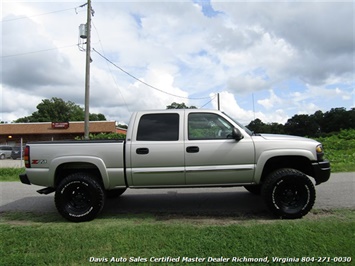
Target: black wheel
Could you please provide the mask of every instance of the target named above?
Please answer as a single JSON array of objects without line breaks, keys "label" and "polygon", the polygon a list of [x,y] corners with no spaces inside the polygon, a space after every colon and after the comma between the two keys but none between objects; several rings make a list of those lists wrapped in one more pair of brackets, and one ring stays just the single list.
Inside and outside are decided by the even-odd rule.
[{"label": "black wheel", "polygon": [[109,199],[113,199],[117,198],[123,194],[126,190],[126,188],[122,188],[118,189],[108,190],[106,192],[106,197]]},{"label": "black wheel", "polygon": [[293,169],[280,169],[270,174],[267,178],[262,188],[262,195],[269,209],[277,216],[282,218],[291,219],[301,218],[311,210],[314,204],[316,196],[314,185],[308,177],[300,171]]},{"label": "black wheel", "polygon": [[55,204],[58,211],[62,216],[68,220],[75,222],[81,222],[93,220],[101,211],[104,205],[105,199],[105,193],[99,181],[94,176],[87,173],[74,173],[63,179],[60,183],[56,190],[55,197]]},{"label": "black wheel", "polygon": [[261,193],[261,185],[248,185],[244,186],[245,189],[251,193],[255,195],[260,195]]}]

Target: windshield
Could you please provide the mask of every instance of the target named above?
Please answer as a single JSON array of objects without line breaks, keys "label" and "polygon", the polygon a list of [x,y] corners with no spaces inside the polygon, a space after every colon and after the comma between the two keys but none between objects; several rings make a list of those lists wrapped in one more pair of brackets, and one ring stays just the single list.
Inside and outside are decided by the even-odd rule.
[{"label": "windshield", "polygon": [[237,121],[231,117],[227,114],[223,112],[224,116],[225,115],[238,125],[239,127],[243,128],[246,132],[248,134],[251,136],[253,135],[253,132],[243,125],[241,124]]}]

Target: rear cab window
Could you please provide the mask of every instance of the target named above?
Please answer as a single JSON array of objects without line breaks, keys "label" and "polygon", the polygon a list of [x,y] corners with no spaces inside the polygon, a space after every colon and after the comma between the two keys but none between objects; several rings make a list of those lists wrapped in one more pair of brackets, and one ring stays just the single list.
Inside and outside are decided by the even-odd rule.
[{"label": "rear cab window", "polygon": [[160,114],[146,114],[141,117],[138,125],[137,136],[136,141],[179,141],[179,126],[180,122],[179,118],[179,114],[175,113],[162,113]]}]

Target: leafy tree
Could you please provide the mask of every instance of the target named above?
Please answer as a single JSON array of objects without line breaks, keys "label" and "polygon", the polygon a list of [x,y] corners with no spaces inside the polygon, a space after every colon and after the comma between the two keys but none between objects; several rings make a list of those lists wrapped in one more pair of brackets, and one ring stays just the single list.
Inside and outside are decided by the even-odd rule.
[{"label": "leafy tree", "polygon": [[198,109],[194,106],[191,106],[189,107],[184,104],[186,103],[179,103],[173,102],[173,103],[165,107],[168,109]]},{"label": "leafy tree", "polygon": [[289,119],[288,120],[284,126],[285,127],[285,131],[288,135],[289,134],[300,136],[315,136],[318,131],[319,133],[319,126],[315,121],[315,120],[312,116],[301,114],[303,115],[296,115]]},{"label": "leafy tree", "polygon": [[276,123],[270,123],[266,124],[262,122],[259,118],[257,118],[249,123],[247,126],[249,129],[256,133],[266,133],[279,134],[283,134],[284,132],[284,127],[282,124]]},{"label": "leafy tree", "polygon": [[256,119],[250,122],[247,126],[249,129],[255,132],[260,133],[288,134],[293,135],[313,137],[318,137],[323,136],[344,130],[355,129],[355,107],[347,111],[346,109],[341,107],[342,108],[332,108],[331,110],[324,113],[319,110],[312,115],[295,115],[287,121],[284,125],[276,123],[267,124],[263,123],[260,119]]},{"label": "leafy tree", "polygon": [[324,126],[324,131],[328,133],[333,132],[337,132],[341,130],[342,129],[348,129],[350,128],[349,119],[348,113],[345,108],[332,108],[332,109],[324,114],[324,118],[325,122],[323,128]]},{"label": "leafy tree", "polygon": [[259,118],[256,119],[250,122],[247,126],[247,128],[248,128],[252,131],[258,133],[269,133],[264,131],[264,128],[266,124],[262,122]]},{"label": "leafy tree", "polygon": [[[83,108],[71,101],[66,102],[60,98],[54,97],[50,99],[43,99],[42,102],[37,105],[37,111],[33,112],[32,115],[17,119],[15,122],[17,123],[24,122],[56,122],[79,121],[83,121],[85,116]],[[90,114],[88,118],[92,121],[105,121],[106,119],[103,114]]]}]

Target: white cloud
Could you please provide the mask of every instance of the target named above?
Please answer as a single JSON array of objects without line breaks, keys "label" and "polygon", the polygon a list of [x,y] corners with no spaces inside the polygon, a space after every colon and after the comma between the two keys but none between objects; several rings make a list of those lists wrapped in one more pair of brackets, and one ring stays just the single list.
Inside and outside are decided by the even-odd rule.
[{"label": "white cloud", "polygon": [[[341,106],[348,108],[353,107],[354,69],[354,35],[352,3],[320,2],[296,2],[270,1],[266,2],[212,1],[210,5],[196,1],[163,2],[159,1],[93,1],[94,15],[92,33],[92,46],[126,71],[152,85],[171,94],[204,99],[196,100],[174,97],[148,87],[123,73],[93,52],[91,68],[91,110],[105,114],[109,119],[128,122],[130,112],[140,109],[163,108],[173,102],[184,102],[188,105],[202,106],[206,104],[208,95],[220,92],[223,99],[222,106],[227,111],[246,123],[254,119],[252,108],[238,99],[252,94],[269,95],[260,97],[255,106],[255,116],[266,122],[281,122],[299,112],[311,112],[318,108],[324,111]],[[74,45],[78,42],[78,26],[86,21],[85,7],[74,10],[83,2],[3,1],[3,19],[27,17],[2,23],[2,55],[18,55],[2,58],[2,94],[1,119],[9,121],[32,113],[35,106],[44,98],[59,97],[84,105],[85,54]],[[217,104],[213,101],[205,107],[215,108]],[[17,103],[12,103],[15,94]]]},{"label": "white cloud", "polygon": [[269,110],[275,107],[276,108],[278,108],[284,104],[284,100],[283,100],[275,94],[273,90],[269,90],[270,97],[265,99],[259,100],[256,102],[261,105],[268,110]]}]

